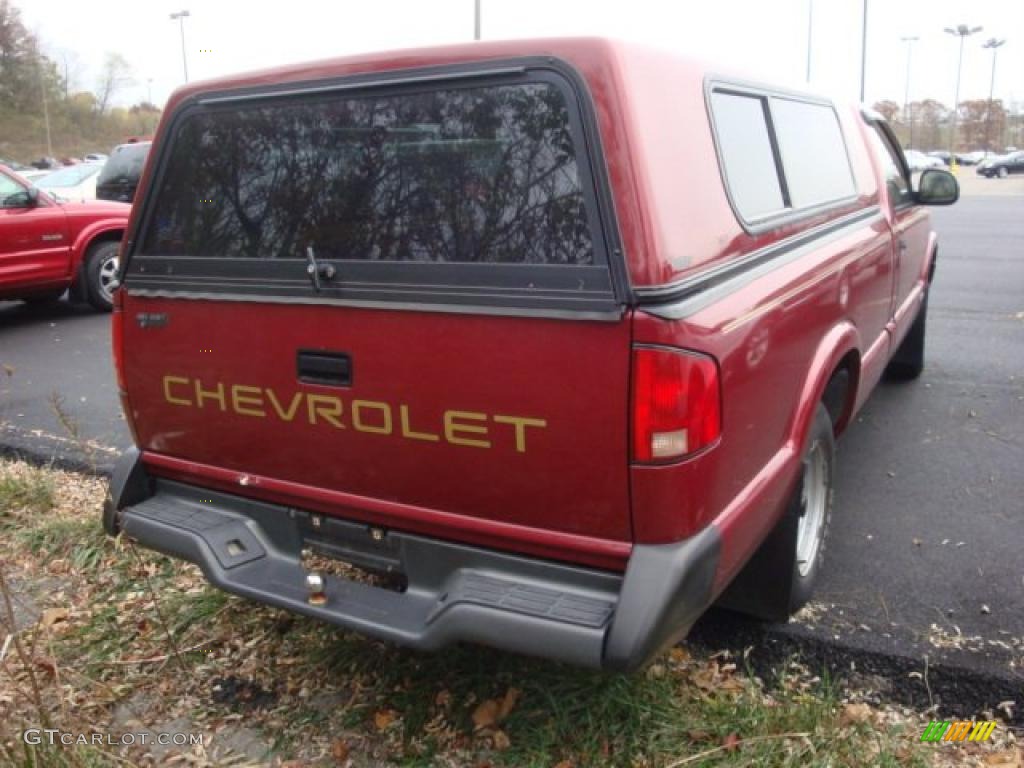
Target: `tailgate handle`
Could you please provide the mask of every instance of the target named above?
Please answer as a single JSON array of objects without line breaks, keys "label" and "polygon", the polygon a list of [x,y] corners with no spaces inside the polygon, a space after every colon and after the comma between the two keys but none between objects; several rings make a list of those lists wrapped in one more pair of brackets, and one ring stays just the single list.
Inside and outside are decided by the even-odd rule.
[{"label": "tailgate handle", "polygon": [[346,353],[325,351],[299,350],[297,354],[297,373],[299,380],[306,383],[330,386],[351,386],[352,370],[350,356]]}]

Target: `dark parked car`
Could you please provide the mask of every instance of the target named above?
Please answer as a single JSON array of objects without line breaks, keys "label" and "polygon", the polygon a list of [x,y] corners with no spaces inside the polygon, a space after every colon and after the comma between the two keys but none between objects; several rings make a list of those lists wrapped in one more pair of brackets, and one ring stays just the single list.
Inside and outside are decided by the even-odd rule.
[{"label": "dark parked car", "polygon": [[986,177],[990,178],[994,177],[1005,178],[1012,174],[1024,173],[1024,151],[1019,151],[1007,155],[991,158],[978,166],[977,173]]},{"label": "dark parked car", "polygon": [[97,181],[96,192],[97,199],[131,203],[135,195],[136,188],[151,146],[151,142],[140,142],[136,143],[124,144],[115,147],[105,164]]}]

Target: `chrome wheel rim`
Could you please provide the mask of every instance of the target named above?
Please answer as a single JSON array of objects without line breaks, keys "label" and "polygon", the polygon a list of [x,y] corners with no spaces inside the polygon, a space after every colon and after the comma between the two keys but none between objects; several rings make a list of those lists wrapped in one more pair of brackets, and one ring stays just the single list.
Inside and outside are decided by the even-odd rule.
[{"label": "chrome wheel rim", "polygon": [[813,567],[820,551],[827,510],[829,488],[826,453],[823,444],[817,440],[812,446],[804,463],[800,515],[798,520],[797,543],[797,565],[800,576],[805,577]]},{"label": "chrome wheel rim", "polygon": [[116,254],[102,260],[99,269],[98,287],[101,295],[105,301],[112,303],[113,297],[113,292],[117,284],[117,278],[119,265],[117,256]]}]

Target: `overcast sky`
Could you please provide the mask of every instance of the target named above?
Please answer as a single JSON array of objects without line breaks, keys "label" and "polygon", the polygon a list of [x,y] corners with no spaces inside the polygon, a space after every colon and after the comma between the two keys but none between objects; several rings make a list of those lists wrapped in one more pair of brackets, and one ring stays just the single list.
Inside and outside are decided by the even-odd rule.
[{"label": "overcast sky", "polygon": [[[158,105],[184,80],[178,24],[168,14],[186,7],[192,15],[184,22],[189,73],[192,80],[267,66],[355,53],[471,40],[473,31],[473,0],[292,0],[270,3],[234,0],[175,0],[185,5],[171,5],[159,0],[14,0],[26,22],[61,67],[66,59],[78,88],[92,88],[106,51],[122,53],[132,65],[137,82],[118,97],[122,104],[147,98],[147,87]],[[483,39],[600,34],[647,42],[751,72],[757,79],[800,85],[805,81],[809,0],[719,0],[692,2],[677,0],[483,0]],[[985,28],[965,41],[961,100],[988,97],[993,52],[980,48],[992,36],[1008,40],[998,53],[995,97],[1024,102],[1024,0],[869,0],[867,102],[889,97],[902,104],[906,79],[906,45],[900,37],[919,36],[913,48],[910,100],[931,97],[951,105],[954,95],[959,41],[942,30],[962,23]],[[862,0],[813,0],[812,87],[852,101],[858,97]]]}]

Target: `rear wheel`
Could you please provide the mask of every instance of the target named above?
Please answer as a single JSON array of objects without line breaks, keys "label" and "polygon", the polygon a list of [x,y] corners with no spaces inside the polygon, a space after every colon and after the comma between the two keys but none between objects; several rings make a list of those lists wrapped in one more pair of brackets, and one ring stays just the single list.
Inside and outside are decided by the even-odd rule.
[{"label": "rear wheel", "polygon": [[924,368],[925,341],[928,304],[928,294],[926,290],[920,308],[913,324],[885,370],[890,378],[902,380],[913,380],[920,376]]},{"label": "rear wheel", "polygon": [[769,621],[784,621],[809,601],[821,566],[833,505],[833,484],[835,461],[835,443],[832,421],[824,404],[819,402],[803,454],[801,475],[781,519],[718,602],[720,606]]},{"label": "rear wheel", "polygon": [[101,311],[111,311],[113,303],[113,293],[118,272],[118,258],[119,242],[105,241],[91,247],[87,255],[85,265],[86,287],[87,299],[94,308]]}]

